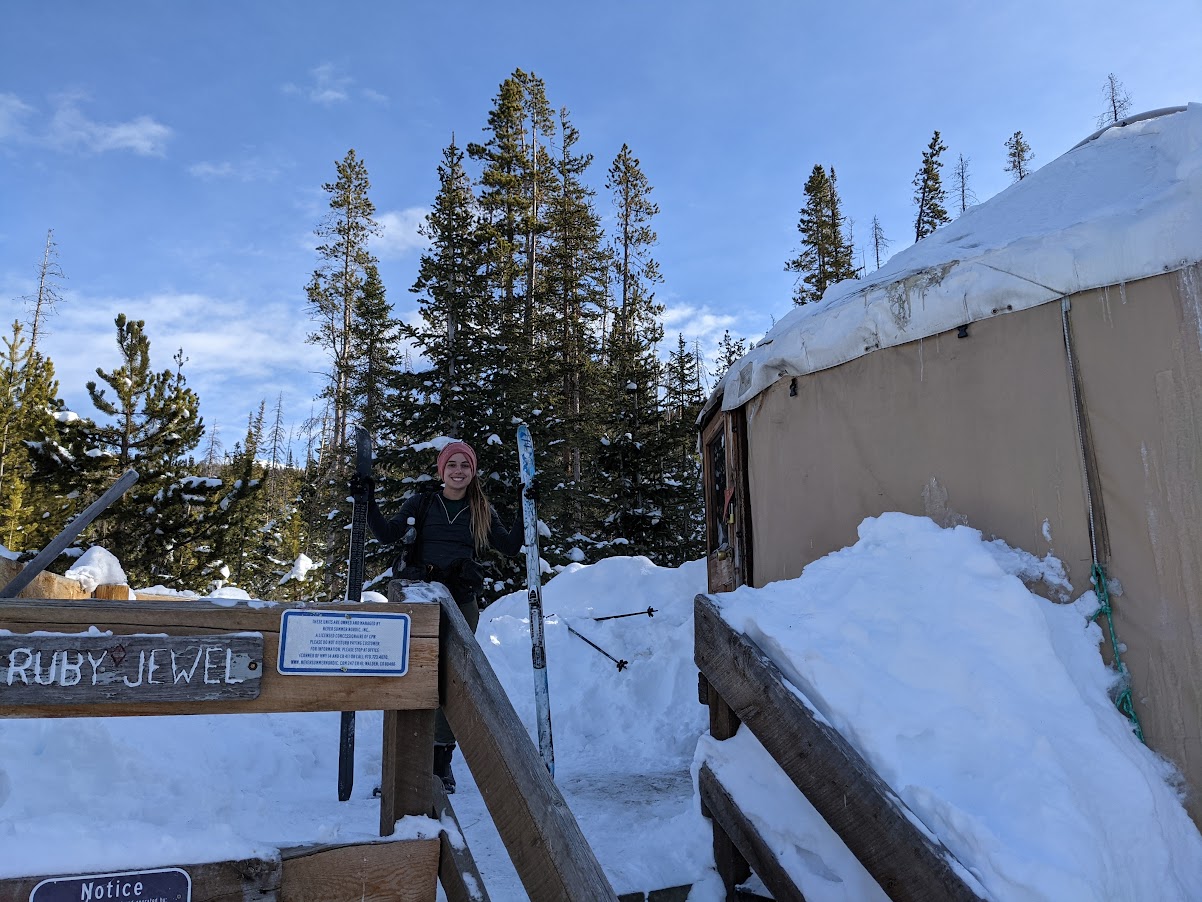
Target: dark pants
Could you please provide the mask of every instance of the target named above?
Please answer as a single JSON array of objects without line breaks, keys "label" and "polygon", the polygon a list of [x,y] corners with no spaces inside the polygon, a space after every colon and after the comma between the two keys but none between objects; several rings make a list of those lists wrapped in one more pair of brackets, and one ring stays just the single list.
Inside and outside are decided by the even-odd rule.
[{"label": "dark pants", "polygon": [[[434,740],[436,744],[455,744],[455,736],[441,708],[439,708],[436,713]],[[473,597],[467,603],[458,602],[457,606],[467,622],[473,634],[479,622],[480,612],[478,605]]]}]

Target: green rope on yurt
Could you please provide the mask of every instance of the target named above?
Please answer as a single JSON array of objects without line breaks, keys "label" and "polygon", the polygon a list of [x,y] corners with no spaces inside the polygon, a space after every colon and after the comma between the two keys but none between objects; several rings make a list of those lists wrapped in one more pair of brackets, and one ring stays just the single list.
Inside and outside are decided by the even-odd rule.
[{"label": "green rope on yurt", "polygon": [[1114,701],[1117,707],[1130,721],[1139,740],[1146,743],[1140,722],[1134,707],[1129,673],[1121,658],[1120,645],[1115,627],[1112,608],[1105,571],[1102,565],[1095,560],[1091,570],[1091,579],[1100,606],[1091,619],[1096,620],[1104,614],[1114,657],[1114,664],[1120,676],[1120,690]]}]

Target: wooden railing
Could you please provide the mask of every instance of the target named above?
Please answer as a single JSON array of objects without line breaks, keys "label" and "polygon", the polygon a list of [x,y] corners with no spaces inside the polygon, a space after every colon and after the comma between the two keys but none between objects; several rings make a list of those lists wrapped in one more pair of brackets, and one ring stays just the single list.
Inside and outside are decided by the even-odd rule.
[{"label": "wooden railing", "polygon": [[[379,835],[392,836],[399,817],[418,814],[455,820],[453,808],[432,772],[434,713],[440,702],[527,893],[534,902],[613,900],[617,897],[455,603],[441,590],[438,603],[406,601],[404,582],[389,585],[389,604],[219,605],[206,601],[127,601],[0,599],[0,628],[11,631],[0,644],[0,677],[8,673],[12,658],[28,677],[36,644],[45,685],[18,678],[12,688],[0,681],[0,717],[59,717],[384,710]],[[193,902],[244,899],[332,902],[343,899],[433,902],[436,874],[450,902],[487,902],[489,893],[467,847],[443,838],[282,849],[267,858],[176,866],[190,876]],[[294,610],[366,615],[403,613],[410,616],[409,669],[403,677],[281,674],[277,668],[283,613]],[[90,671],[118,649],[136,663],[137,674],[100,698]],[[195,667],[212,666],[213,686],[173,690],[161,677],[201,657]],[[0,879],[0,902],[27,902],[43,876]],[[93,636],[80,636],[94,626],[113,635],[100,638],[106,649],[90,649],[97,664],[86,663]],[[132,690],[153,665],[159,668],[159,683]],[[54,660],[71,665],[69,678],[46,676]],[[243,680],[256,683],[253,694],[244,690]]]},{"label": "wooden railing", "polygon": [[[817,717],[789,685],[773,662],[748,638],[732,629],[722,618],[714,601],[704,594],[695,598],[695,661],[701,673],[700,693],[710,709],[710,732],[717,741],[731,738],[743,722],[891,899],[912,902],[965,902],[982,898],[970,874],[935,837],[919,826],[919,821],[894,792],[832,726]],[[774,853],[711,770],[703,764],[699,779],[703,811],[713,820],[715,861],[726,885],[729,899],[736,899],[735,888],[753,869],[777,900],[804,900],[800,889],[780,865]]]}]

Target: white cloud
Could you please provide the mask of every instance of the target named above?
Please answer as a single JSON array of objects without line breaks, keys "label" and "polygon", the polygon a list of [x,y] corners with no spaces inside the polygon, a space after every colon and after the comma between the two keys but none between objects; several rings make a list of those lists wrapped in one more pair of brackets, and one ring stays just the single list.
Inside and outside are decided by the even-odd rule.
[{"label": "white cloud", "polygon": [[424,224],[428,209],[420,207],[411,207],[402,210],[386,212],[377,216],[377,221],[383,228],[382,234],[375,239],[374,248],[381,258],[394,258],[404,256],[412,251],[426,248],[429,242],[418,230]]},{"label": "white cloud", "polygon": [[737,318],[729,314],[712,312],[708,306],[699,307],[686,304],[666,307],[663,319],[666,334],[679,333],[684,335],[687,341],[700,340],[703,346],[719,341],[723,331],[735,325]]},{"label": "white cloud", "polygon": [[173,133],[171,128],[144,114],[126,122],[102,123],[91,119],[82,112],[78,105],[80,98],[69,96],[58,99],[54,113],[40,142],[60,150],[80,149],[84,151],[98,153],[115,150],[128,150],[143,156],[164,156],[166,144]]},{"label": "white cloud", "polygon": [[16,95],[7,93],[0,93],[0,141],[10,138],[24,136],[24,128],[21,120],[33,113],[33,108],[26,104]]},{"label": "white cloud", "polygon": [[271,181],[280,173],[278,169],[254,158],[236,162],[224,161],[218,163],[203,161],[191,165],[188,169],[190,175],[208,181],[224,180],[229,179],[245,183],[256,181]]},{"label": "white cloud", "polygon": [[349,89],[354,83],[354,79],[340,72],[333,64],[324,63],[309,71],[312,79],[310,85],[304,86],[289,83],[284,86],[285,93],[299,95],[317,104],[331,105],[349,100]]}]

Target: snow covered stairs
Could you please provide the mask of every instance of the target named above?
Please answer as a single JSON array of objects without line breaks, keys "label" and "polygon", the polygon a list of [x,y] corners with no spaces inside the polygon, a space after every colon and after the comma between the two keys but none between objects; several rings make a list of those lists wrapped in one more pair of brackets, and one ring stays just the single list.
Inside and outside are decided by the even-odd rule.
[{"label": "snow covered stairs", "polygon": [[[464,617],[448,593],[441,597],[441,623],[439,657],[440,704],[501,838],[531,902],[562,902],[566,900],[616,900],[617,896],[574,817],[551,777]],[[452,895],[452,880],[439,876],[450,902],[481,898],[473,895]],[[404,583],[396,579],[389,584],[389,602],[404,600]]]},{"label": "snow covered stairs", "polygon": [[[700,672],[699,697],[710,709],[710,733],[714,740],[730,740],[743,722],[891,899],[918,902],[966,902],[982,898],[969,884],[971,875],[932,834],[923,828],[906,806],[838,732],[813,711],[762,650],[744,635],[736,632],[723,620],[716,601],[703,593],[694,599],[695,661]],[[777,901],[805,899],[793,876],[782,867],[774,851],[708,765],[703,765],[698,775],[703,811],[713,821],[715,861],[730,899],[736,899],[736,888],[753,869]]]}]

